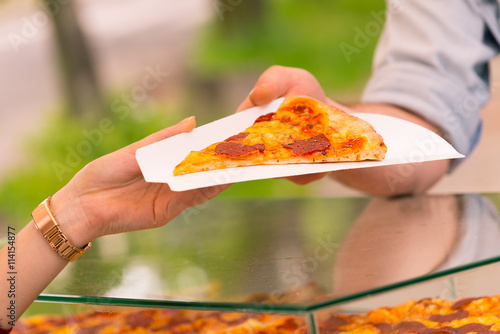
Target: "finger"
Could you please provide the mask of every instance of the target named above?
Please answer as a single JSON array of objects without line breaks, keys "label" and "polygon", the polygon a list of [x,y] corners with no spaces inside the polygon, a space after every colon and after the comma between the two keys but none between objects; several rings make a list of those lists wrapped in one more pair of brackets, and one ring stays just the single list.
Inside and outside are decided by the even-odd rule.
[{"label": "finger", "polygon": [[[183,120],[176,124],[152,134],[139,141],[129,145],[121,149],[106,155],[100,158],[95,160],[89,164],[87,169],[95,172],[86,171],[88,175],[94,175],[94,172],[98,174],[101,180],[115,180],[118,178],[126,179],[127,180],[136,177],[140,172],[139,166],[135,158],[136,151],[140,148],[181,133],[190,131],[195,127],[196,123],[194,116],[192,116]],[[116,166],[120,166],[117,170]],[[111,166],[114,168],[109,168]]]},{"label": "finger", "polygon": [[248,95],[243,102],[242,102],[238,108],[237,107],[236,113],[249,109],[255,106],[249,98]]},{"label": "finger", "polygon": [[256,84],[253,90],[249,95],[249,100],[255,105],[265,105],[278,98],[286,95],[288,91],[294,84],[292,75],[287,75],[287,73],[293,73],[294,69],[277,66],[272,66],[261,75]]},{"label": "finger", "polygon": [[291,84],[284,72],[291,70],[281,66],[272,66],[263,73],[259,78],[253,89],[237,110],[238,112],[257,106],[265,105],[280,97],[284,96],[287,91],[287,86]]},{"label": "finger", "polygon": [[280,89],[276,87],[279,83],[274,84],[262,83],[257,82],[254,88],[247,97],[244,101],[238,108],[236,112],[240,112],[244,110],[252,108],[252,107],[265,105],[271,102],[275,99],[281,97],[280,93]]},{"label": "finger", "polygon": [[284,95],[285,94],[281,94],[282,89],[277,87],[282,85],[279,83],[272,84],[264,83],[263,84],[257,83],[252,91],[238,108],[236,112],[240,112],[244,110],[249,109],[256,106],[263,106]]},{"label": "finger", "polygon": [[146,146],[159,141],[176,135],[184,132],[188,132],[194,129],[196,125],[196,121],[194,116],[192,116],[187,118],[172,126],[168,127],[150,135],[139,141],[129,146],[135,150],[141,147]]},{"label": "finger", "polygon": [[280,97],[284,97],[300,95],[311,97],[327,103],[327,98],[319,83],[311,73],[303,69],[278,66],[273,66],[264,72],[258,80],[253,90],[237,110],[238,112],[252,107],[267,104]]},{"label": "finger", "polygon": [[[254,89],[249,96],[249,100],[255,105],[265,105],[280,97],[284,96],[287,92],[286,86],[281,79],[280,81],[265,81],[257,84]],[[272,80],[269,76],[265,80]]]},{"label": "finger", "polygon": [[255,105],[263,105],[269,103],[276,98],[289,96],[304,95],[326,102],[327,98],[321,86],[315,77],[311,73],[306,70],[298,68],[278,66],[273,66],[264,72],[259,79],[254,89],[249,96],[249,100]]}]

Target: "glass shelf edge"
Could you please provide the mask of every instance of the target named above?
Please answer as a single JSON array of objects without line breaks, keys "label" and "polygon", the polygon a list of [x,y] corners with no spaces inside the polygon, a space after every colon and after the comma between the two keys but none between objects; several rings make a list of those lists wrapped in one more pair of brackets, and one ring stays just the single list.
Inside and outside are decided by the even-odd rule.
[{"label": "glass shelf edge", "polygon": [[118,298],[87,296],[58,295],[46,294],[41,294],[36,300],[36,302],[44,302],[59,303],[108,306],[127,307],[158,308],[183,309],[206,311],[241,312],[250,313],[290,314],[302,315],[308,313],[307,307],[293,304],[286,305],[274,304],[251,304],[235,303],[213,302],[193,302],[171,301],[148,299],[143,299],[139,300],[130,298]]}]

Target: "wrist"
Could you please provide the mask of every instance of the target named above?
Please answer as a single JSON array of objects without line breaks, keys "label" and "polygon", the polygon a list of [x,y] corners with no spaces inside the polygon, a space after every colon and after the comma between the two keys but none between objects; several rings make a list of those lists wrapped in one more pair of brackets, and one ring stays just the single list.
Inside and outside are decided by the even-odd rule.
[{"label": "wrist", "polygon": [[70,243],[79,248],[82,248],[97,237],[97,235],[91,227],[86,214],[81,204],[80,198],[76,196],[66,189],[63,188],[51,197],[50,207],[58,223],[60,228]]}]

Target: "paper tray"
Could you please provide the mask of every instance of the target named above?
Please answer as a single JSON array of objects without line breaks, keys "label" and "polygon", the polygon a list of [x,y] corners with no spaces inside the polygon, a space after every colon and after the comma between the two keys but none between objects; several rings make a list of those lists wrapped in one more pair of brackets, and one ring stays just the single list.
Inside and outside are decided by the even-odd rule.
[{"label": "paper tray", "polygon": [[361,113],[352,114],[370,123],[383,138],[388,150],[386,157],[383,161],[342,162],[309,164],[268,165],[241,167],[202,172],[177,176],[173,176],[172,171],[192,150],[200,150],[213,143],[221,141],[244,130],[253,124],[256,118],[261,115],[276,111],[284,99],[280,98],[263,107],[256,107],[221,119],[199,127],[188,133],[183,133],[139,149],[136,153],[136,157],[146,182],[168,183],[171,190],[181,191],[223,184],[262,179],[283,177],[357,168],[365,168],[446,159],[460,158],[464,157],[443,139],[431,131],[410,122],[396,118],[377,114]]}]

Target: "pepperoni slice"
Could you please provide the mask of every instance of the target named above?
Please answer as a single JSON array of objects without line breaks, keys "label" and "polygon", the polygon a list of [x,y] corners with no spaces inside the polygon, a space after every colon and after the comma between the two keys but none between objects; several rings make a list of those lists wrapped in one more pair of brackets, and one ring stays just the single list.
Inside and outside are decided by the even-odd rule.
[{"label": "pepperoni slice", "polygon": [[346,325],[347,323],[346,319],[336,316],[332,316],[326,320],[325,323],[322,324],[323,327],[332,329],[336,329],[341,326]]},{"label": "pepperoni slice", "polygon": [[391,324],[383,323],[372,323],[372,325],[378,329],[383,334],[390,333],[392,332],[392,328]]},{"label": "pepperoni slice", "polygon": [[270,113],[263,115],[260,116],[255,120],[254,124],[259,122],[270,121],[271,121],[275,113],[273,112],[274,113]]},{"label": "pepperoni slice", "polygon": [[419,334],[456,334],[454,331],[454,329],[450,327],[445,327],[441,328],[424,328],[415,333]]},{"label": "pepperoni slice", "polygon": [[293,319],[287,319],[284,323],[278,326],[277,326],[276,330],[280,333],[282,329],[283,330],[287,332],[293,332],[298,329],[299,326],[298,325]]},{"label": "pepperoni slice", "polygon": [[247,132],[241,132],[241,133],[234,135],[224,140],[227,142],[230,141],[238,141],[242,139],[243,139],[249,135],[249,133]]},{"label": "pepperoni slice", "polygon": [[222,142],[215,147],[215,152],[219,154],[223,154],[228,155],[232,157],[239,157],[254,151],[262,151],[266,150],[264,144],[248,145],[239,144],[234,142]]},{"label": "pepperoni slice", "polygon": [[420,330],[427,329],[427,327],[423,324],[419,322],[415,321],[403,321],[394,326],[393,331],[395,331],[400,334],[407,333],[416,333]]},{"label": "pepperoni slice", "polygon": [[455,328],[456,333],[459,334],[465,334],[471,332],[477,332],[475,333],[483,332],[487,332],[493,326],[491,325],[487,325],[476,323],[470,323],[457,328]]},{"label": "pepperoni slice", "polygon": [[429,320],[439,322],[450,322],[454,320],[457,320],[465,318],[469,316],[469,312],[466,310],[462,309],[458,311],[447,315],[440,315],[436,314],[429,317]]},{"label": "pepperoni slice", "polygon": [[317,151],[324,151],[332,145],[329,140],[324,134],[320,134],[305,140],[298,140],[292,143],[288,144],[283,144],[283,147],[292,149],[296,154],[303,155],[311,153]]},{"label": "pepperoni slice", "polygon": [[481,298],[483,297],[479,297],[475,298],[464,298],[457,301],[450,307],[453,309],[458,309],[467,304],[468,304],[473,301],[477,299]]},{"label": "pepperoni slice", "polygon": [[475,323],[470,323],[460,327],[454,328],[448,326],[440,328],[425,328],[417,332],[417,334],[466,334],[471,332],[480,333],[493,333],[496,331],[488,331],[493,325],[486,325]]}]

